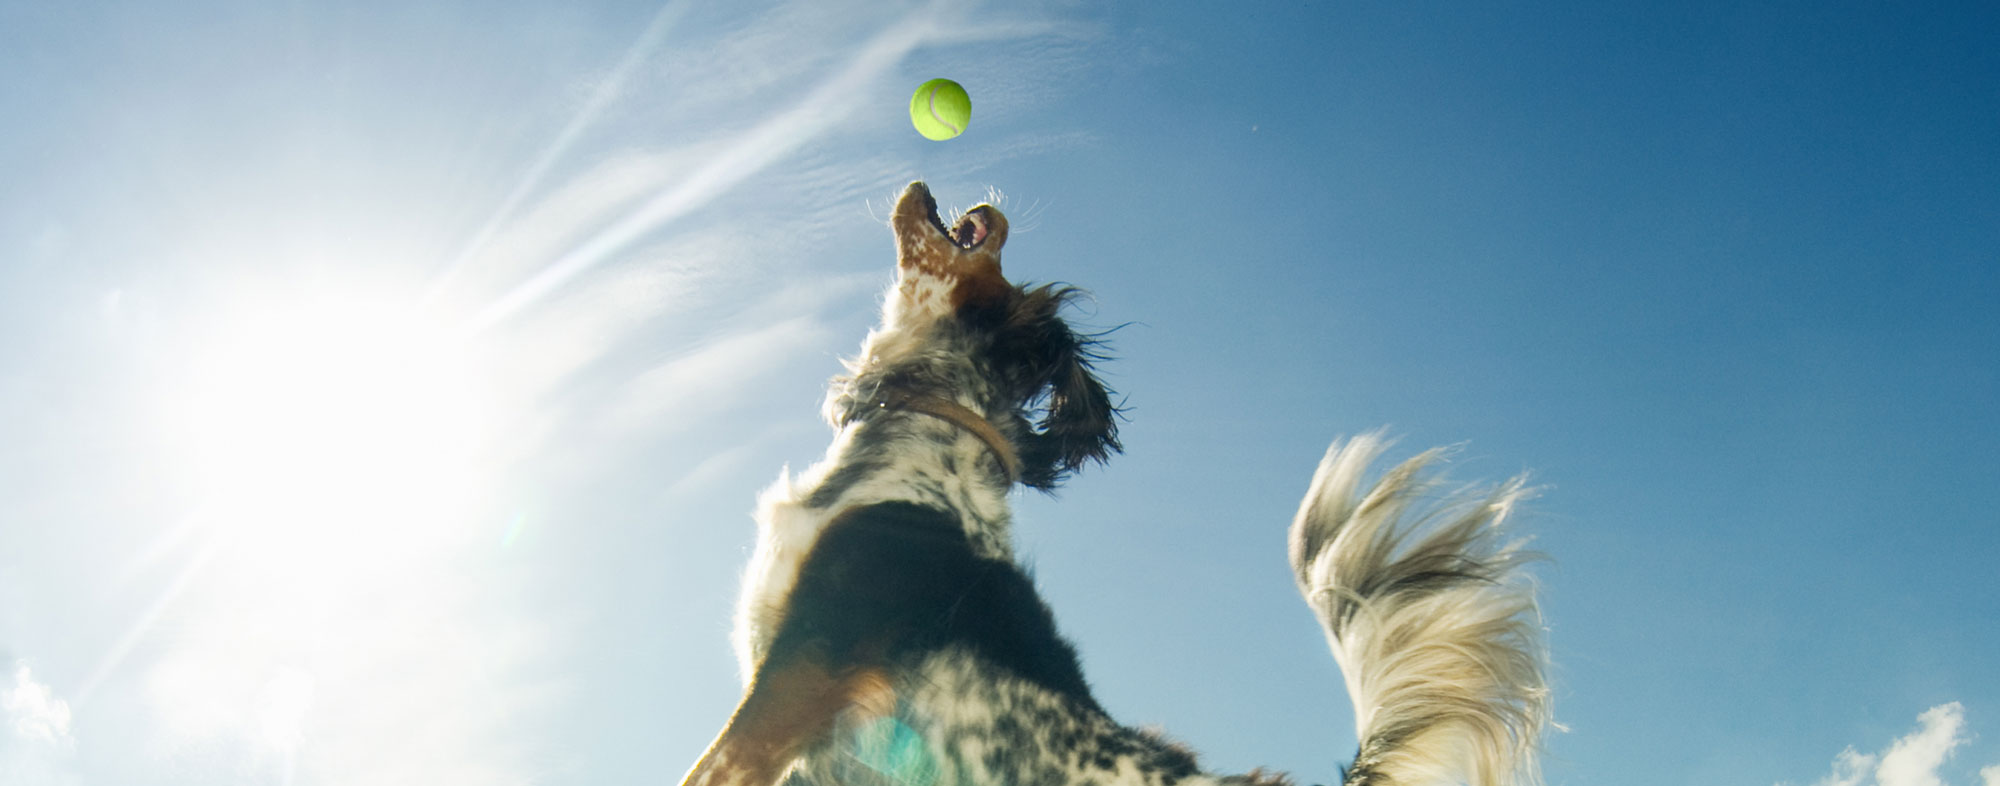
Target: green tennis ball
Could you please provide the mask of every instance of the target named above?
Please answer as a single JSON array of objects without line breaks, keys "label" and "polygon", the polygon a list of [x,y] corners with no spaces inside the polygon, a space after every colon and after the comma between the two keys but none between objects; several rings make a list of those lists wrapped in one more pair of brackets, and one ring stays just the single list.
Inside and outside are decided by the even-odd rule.
[{"label": "green tennis ball", "polygon": [[911,99],[910,114],[913,125],[925,138],[941,141],[956,137],[965,130],[971,116],[971,103],[968,95],[962,86],[949,79],[938,78],[927,81],[920,86]]}]

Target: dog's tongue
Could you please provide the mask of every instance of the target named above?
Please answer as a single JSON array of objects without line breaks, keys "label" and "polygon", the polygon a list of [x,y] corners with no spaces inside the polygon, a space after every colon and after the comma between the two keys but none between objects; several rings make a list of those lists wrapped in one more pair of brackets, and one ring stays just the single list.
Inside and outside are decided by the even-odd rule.
[{"label": "dog's tongue", "polygon": [[960,221],[953,233],[953,241],[962,248],[970,248],[985,240],[988,231],[984,217],[977,211],[965,215]]}]

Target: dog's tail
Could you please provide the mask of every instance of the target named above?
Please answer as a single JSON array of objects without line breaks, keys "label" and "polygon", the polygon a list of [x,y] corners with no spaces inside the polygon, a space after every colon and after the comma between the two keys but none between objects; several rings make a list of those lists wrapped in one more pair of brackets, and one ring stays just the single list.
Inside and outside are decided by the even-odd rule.
[{"label": "dog's tail", "polygon": [[1320,465],[1290,531],[1290,560],[1303,594],[1323,625],[1355,706],[1359,747],[1354,764],[1344,773],[1344,786],[1445,783],[1498,786],[1539,781],[1534,756],[1549,711],[1541,627],[1529,578],[1520,568],[1534,556],[1503,540],[1497,528],[1515,502],[1528,495],[1522,477],[1491,489],[1443,493],[1426,469],[1443,451],[1430,450],[1392,469],[1369,489],[1361,486],[1362,473],[1385,446],[1378,433],[1334,444]]}]

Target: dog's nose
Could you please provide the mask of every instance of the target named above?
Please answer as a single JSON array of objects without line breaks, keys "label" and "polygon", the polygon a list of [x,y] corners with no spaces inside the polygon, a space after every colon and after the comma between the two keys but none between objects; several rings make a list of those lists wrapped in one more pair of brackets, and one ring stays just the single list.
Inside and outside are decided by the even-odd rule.
[{"label": "dog's nose", "polygon": [[937,203],[926,184],[920,181],[908,184],[892,212],[892,226],[897,236],[899,259],[907,266],[915,264],[942,272],[965,266],[988,267],[998,264],[998,254],[1006,239],[1008,224],[1000,210],[989,204],[978,205],[960,217],[955,226],[948,227],[939,216]]}]

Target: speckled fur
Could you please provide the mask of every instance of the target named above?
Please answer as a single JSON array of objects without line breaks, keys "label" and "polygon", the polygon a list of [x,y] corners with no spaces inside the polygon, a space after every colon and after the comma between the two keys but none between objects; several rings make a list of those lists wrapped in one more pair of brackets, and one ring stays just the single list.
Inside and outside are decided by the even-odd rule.
[{"label": "speckled fur", "polygon": [[[685,780],[688,786],[1055,786],[1291,786],[1288,778],[1259,770],[1234,776],[1204,772],[1191,751],[1156,734],[1118,724],[1091,695],[1074,650],[1014,557],[1008,497],[1016,480],[997,452],[1018,453],[1021,484],[1048,490],[1081,466],[1119,450],[1109,393],[1092,372],[1095,345],[1058,318],[1068,289],[1015,287],[1000,275],[999,254],[1008,229],[1001,212],[983,204],[946,231],[927,189],[918,182],[904,191],[891,220],[898,240],[898,274],[877,328],[829,392],[825,412],[838,431],[823,460],[796,476],[784,475],[759,499],[757,546],[745,573],[733,642],[747,684],[744,704]],[[1354,480],[1376,443],[1330,454],[1293,526],[1293,562],[1302,591],[1323,622],[1360,706],[1362,748],[1343,782],[1356,786],[1457,778],[1482,786],[1532,780],[1531,751],[1543,712],[1538,643],[1525,620],[1533,604],[1516,579],[1514,551],[1496,550],[1473,531],[1521,493],[1518,483],[1434,536],[1398,523],[1398,515],[1420,467],[1407,465],[1364,492]],[[894,393],[943,399],[988,422],[1008,443],[1002,448],[948,419],[886,405]],[[1487,660],[1451,660],[1462,651]]]},{"label": "speckled fur", "polygon": [[[931,761],[940,763],[937,784],[1082,784],[1144,786],[1191,786],[1219,783],[1218,779],[1201,773],[1193,753],[1151,732],[1118,725],[1098,706],[1051,692],[1035,684],[994,672],[991,665],[960,651],[942,651],[924,658],[901,680],[906,692],[898,714],[924,742]],[[843,750],[849,742],[837,733],[799,769],[804,781],[817,784],[893,783],[880,773],[856,764]]]}]

